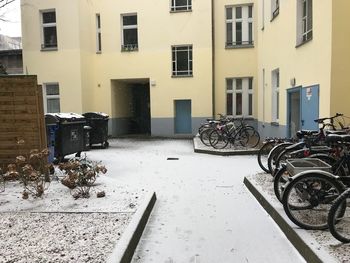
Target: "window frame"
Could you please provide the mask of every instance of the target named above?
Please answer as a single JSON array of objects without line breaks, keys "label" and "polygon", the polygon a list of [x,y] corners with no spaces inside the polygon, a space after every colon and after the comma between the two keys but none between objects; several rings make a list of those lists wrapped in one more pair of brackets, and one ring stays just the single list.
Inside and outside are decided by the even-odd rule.
[{"label": "window frame", "polygon": [[[246,3],[248,4],[232,5],[225,5],[225,33],[226,37],[225,42],[225,49],[236,48],[250,48],[254,47],[254,3]],[[237,44],[237,34],[236,25],[240,22],[241,24],[241,39],[240,44]],[[232,42],[228,42],[228,24],[231,24],[231,34]],[[241,8],[241,18],[236,18],[236,8]],[[227,18],[227,11],[228,7],[232,9],[231,19]],[[251,7],[251,17],[248,15]],[[247,40],[243,39],[246,34]],[[250,23],[251,25],[251,33],[250,30]],[[251,34],[251,41],[250,38],[250,32]]]},{"label": "window frame", "polygon": [[[59,101],[59,110],[61,110],[61,106],[60,91],[60,87],[58,82],[45,82],[47,83],[43,83],[42,88],[43,86],[43,92],[44,108],[44,112],[47,113],[48,113],[47,108],[48,110],[48,100],[53,99],[58,99]],[[57,85],[58,87],[58,95],[47,95],[47,86],[49,86],[50,85]]]},{"label": "window frame", "polygon": [[[139,46],[138,29],[138,17],[137,13],[124,13],[126,14],[121,14],[121,51],[124,52],[138,51],[139,50]],[[137,35],[137,43],[135,44],[129,44],[125,45],[124,42],[124,29],[136,29]],[[123,18],[129,16],[136,16],[137,21],[136,25],[124,25],[124,23]]]},{"label": "window frame", "polygon": [[[44,51],[53,51],[58,50],[58,41],[57,22],[57,13],[55,8],[51,8],[53,9],[49,9],[39,10],[40,17],[41,35],[41,50]],[[44,28],[48,28],[50,27],[55,27],[56,29],[56,46],[52,47],[46,47],[45,44],[45,35]],[[56,18],[54,23],[44,23],[43,14],[47,13],[51,13],[49,12],[54,12],[55,14],[55,18]]]},{"label": "window frame", "polygon": [[[184,6],[177,6],[176,3],[177,0],[170,0],[170,11],[171,13],[188,12],[192,12],[192,0],[186,0],[187,4]],[[183,8],[185,7],[187,9],[182,9],[178,10],[177,8],[180,8],[178,7]]]},{"label": "window frame", "polygon": [[[186,44],[182,45],[175,45],[171,46],[171,58],[172,64],[171,62],[172,76],[173,78],[186,77],[193,77],[193,45],[191,44]],[[187,60],[187,64],[188,68],[187,71],[178,71],[177,68],[177,55],[176,49],[179,48],[185,48],[183,47],[187,47],[188,51]],[[179,75],[178,72],[187,72],[188,74]],[[190,54],[191,52],[191,56]],[[175,71],[174,69],[175,67]]]},{"label": "window frame", "polygon": [[[312,40],[313,38],[313,1],[311,0],[297,0],[297,31],[296,48]],[[311,7],[311,12],[310,10]]]},{"label": "window frame", "polygon": [[[253,118],[254,112],[254,78],[251,76],[247,77],[231,77],[225,78],[226,84],[225,82],[226,87],[225,91],[226,103],[225,102],[226,108],[226,113],[228,116],[237,117],[242,117]],[[237,114],[237,106],[236,104],[237,94],[241,94],[242,96],[242,114]],[[232,114],[227,114],[229,113],[228,104],[228,94],[232,94],[232,106],[231,104],[232,109],[231,110]],[[238,78],[242,80],[242,87],[241,89],[237,89],[237,82]],[[232,89],[228,90],[228,80],[232,81]],[[249,103],[249,99],[251,95],[251,104]],[[250,107],[251,109],[251,114],[249,114],[250,112]]]},{"label": "window frame", "polygon": [[96,44],[96,53],[98,54],[102,53],[102,41],[101,24],[101,17],[99,13],[96,13]]},{"label": "window frame", "polygon": [[271,80],[272,100],[272,122],[277,123],[279,123],[279,119],[280,101],[280,70],[281,69],[277,68],[271,71]]}]

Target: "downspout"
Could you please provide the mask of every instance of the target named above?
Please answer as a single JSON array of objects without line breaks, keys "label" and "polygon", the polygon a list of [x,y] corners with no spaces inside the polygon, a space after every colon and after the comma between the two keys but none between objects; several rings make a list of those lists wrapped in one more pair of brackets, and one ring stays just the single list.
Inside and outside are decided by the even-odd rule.
[{"label": "downspout", "polygon": [[215,103],[215,24],[214,13],[215,15],[214,8],[214,0],[211,0],[211,16],[212,22],[211,20],[212,28],[212,117],[215,118],[215,108],[216,110]]}]

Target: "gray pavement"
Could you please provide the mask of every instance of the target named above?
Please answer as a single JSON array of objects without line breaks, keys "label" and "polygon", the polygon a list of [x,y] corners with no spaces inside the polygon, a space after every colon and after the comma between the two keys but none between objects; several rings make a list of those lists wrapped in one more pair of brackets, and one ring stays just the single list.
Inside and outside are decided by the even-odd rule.
[{"label": "gray pavement", "polygon": [[[261,262],[305,262],[267,213],[263,210],[255,199],[243,185],[244,176],[256,173],[259,169],[255,156],[236,156],[226,157],[198,154],[194,153],[192,141],[188,140],[133,140],[124,139],[111,141],[111,147],[106,150],[95,150],[88,153],[89,157],[103,161],[109,169],[108,176],[115,178],[115,182],[126,187],[144,189],[155,189],[158,199],[134,256],[133,263],[146,262],[189,263],[187,262],[202,263]],[[180,160],[167,160],[168,157],[176,157]]]}]

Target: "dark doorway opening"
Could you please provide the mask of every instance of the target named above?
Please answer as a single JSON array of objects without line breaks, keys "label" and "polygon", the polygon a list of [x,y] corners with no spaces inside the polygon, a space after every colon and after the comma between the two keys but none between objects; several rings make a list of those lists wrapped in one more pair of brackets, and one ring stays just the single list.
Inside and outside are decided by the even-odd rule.
[{"label": "dark doorway opening", "polygon": [[130,128],[129,133],[134,134],[151,134],[151,128],[150,121],[151,123],[150,108],[150,92],[148,84],[138,84],[131,87],[132,91],[132,104],[131,106],[132,116],[130,120]]}]

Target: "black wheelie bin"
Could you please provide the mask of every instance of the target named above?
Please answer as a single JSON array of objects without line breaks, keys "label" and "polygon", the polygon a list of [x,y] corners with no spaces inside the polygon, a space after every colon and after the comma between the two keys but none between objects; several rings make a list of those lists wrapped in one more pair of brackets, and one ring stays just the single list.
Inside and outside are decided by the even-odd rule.
[{"label": "black wheelie bin", "polygon": [[87,125],[91,127],[90,134],[90,146],[96,144],[101,144],[102,148],[106,148],[109,146],[108,139],[108,123],[109,117],[106,113],[98,112],[88,112],[83,114],[83,115],[86,119]]},{"label": "black wheelie bin", "polygon": [[46,123],[52,123],[56,121],[57,125],[57,129],[55,133],[55,157],[58,162],[62,161],[66,155],[72,154],[76,153],[76,157],[80,157],[81,152],[85,150],[84,143],[84,127],[86,123],[85,117],[81,115],[73,113],[50,113],[45,115]]}]

